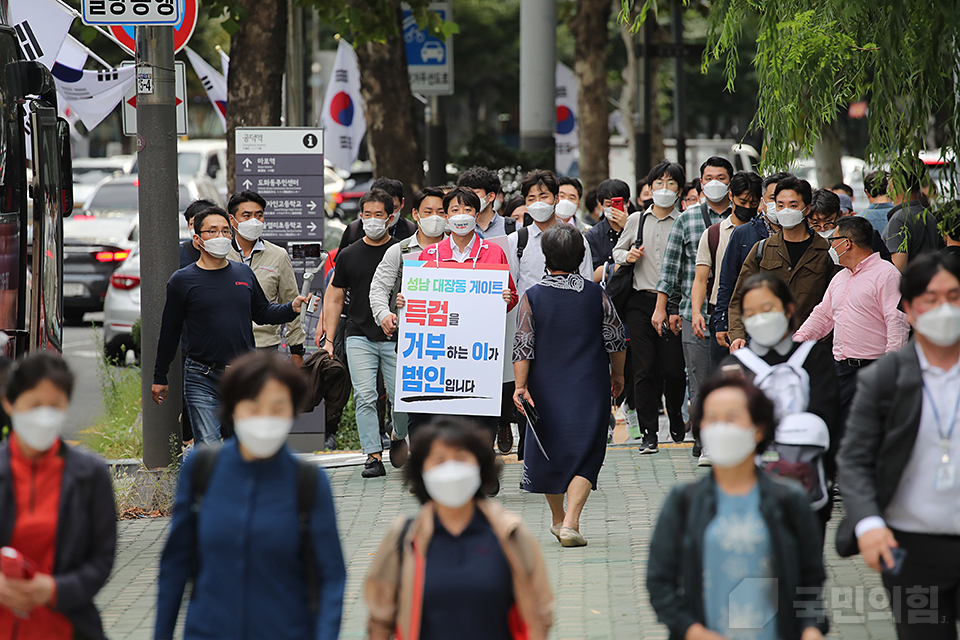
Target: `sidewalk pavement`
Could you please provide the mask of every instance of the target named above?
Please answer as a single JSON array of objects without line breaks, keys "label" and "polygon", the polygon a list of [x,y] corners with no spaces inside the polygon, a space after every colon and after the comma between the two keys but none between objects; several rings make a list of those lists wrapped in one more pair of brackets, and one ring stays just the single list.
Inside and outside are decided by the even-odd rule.
[{"label": "sidewalk pavement", "polygon": [[[592,494],[584,510],[580,529],[590,543],[586,548],[562,549],[548,530],[551,515],[542,496],[522,493],[518,488],[522,465],[515,463],[505,465],[499,498],[508,509],[517,512],[540,540],[556,598],[555,622],[550,639],[667,639],[667,629],[656,621],[645,586],[648,547],[661,503],[674,484],[692,480],[706,473],[691,456],[689,445],[662,444],[658,455],[640,455],[635,447],[610,446],[599,480],[599,490]],[[348,569],[341,639],[366,638],[366,613],[362,590],[364,577],[385,529],[401,514],[413,514],[418,504],[402,487],[402,473],[389,467],[386,479],[362,480],[360,467],[328,468],[338,512],[338,524]],[[121,522],[117,558],[112,578],[97,597],[108,637],[114,640],[152,639],[158,565],[168,518]],[[878,576],[867,568],[859,557],[849,560],[839,558],[833,549],[833,538],[840,516],[839,507],[829,525],[826,553],[828,576],[826,606],[832,628],[829,637],[847,640],[894,640],[895,632]]]}]

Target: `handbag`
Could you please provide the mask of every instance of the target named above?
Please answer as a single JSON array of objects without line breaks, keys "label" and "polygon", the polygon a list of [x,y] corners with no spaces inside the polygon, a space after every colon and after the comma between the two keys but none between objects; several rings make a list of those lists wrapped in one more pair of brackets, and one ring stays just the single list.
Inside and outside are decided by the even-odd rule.
[{"label": "handbag", "polygon": [[[633,275],[636,264],[619,265],[619,267],[606,281],[605,290],[620,317],[625,319],[628,301],[633,292]],[[641,212],[637,236],[632,248],[639,248],[642,244],[643,222],[643,215]]]}]

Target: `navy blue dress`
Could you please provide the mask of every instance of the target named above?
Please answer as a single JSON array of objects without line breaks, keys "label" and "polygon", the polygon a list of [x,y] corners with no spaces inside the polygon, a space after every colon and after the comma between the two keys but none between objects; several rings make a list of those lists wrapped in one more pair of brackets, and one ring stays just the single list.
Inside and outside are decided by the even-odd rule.
[{"label": "navy blue dress", "polygon": [[546,456],[540,449],[528,425],[524,446],[523,489],[533,493],[564,494],[574,476],[580,476],[590,481],[594,488],[604,460],[611,402],[611,380],[608,354],[626,350],[625,332],[612,304],[601,287],[576,274],[546,275],[541,282],[528,289],[520,303],[513,361],[530,360],[528,389],[540,418],[537,431]]}]

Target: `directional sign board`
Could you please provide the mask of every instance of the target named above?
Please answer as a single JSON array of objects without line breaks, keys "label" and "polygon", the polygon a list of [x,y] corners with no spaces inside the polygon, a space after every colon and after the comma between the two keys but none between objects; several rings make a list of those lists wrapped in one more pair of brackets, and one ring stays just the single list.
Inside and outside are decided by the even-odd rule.
[{"label": "directional sign board", "polygon": [[181,2],[174,0],[82,0],[82,23],[89,25],[172,25],[180,22],[181,12]]},{"label": "directional sign board", "polygon": [[[454,91],[453,46],[452,37],[442,40],[424,30],[420,30],[409,8],[403,7],[403,34],[408,65],[408,72],[411,90],[422,95],[452,95]],[[445,21],[452,20],[451,1],[442,2],[430,2],[430,10],[438,14]]]},{"label": "directional sign board", "polygon": [[[187,135],[187,98],[185,64],[181,61],[175,61],[175,69],[176,81],[175,86],[177,135]],[[138,72],[138,82],[134,84],[124,97],[122,103],[122,120],[124,136],[137,136],[137,118],[136,114],[137,96],[137,86],[142,80]],[[125,67],[133,65],[133,61],[126,61],[121,64]],[[141,91],[145,93],[152,93],[152,91]]]},{"label": "directional sign board", "polygon": [[273,127],[236,128],[236,190],[252,190],[260,194],[267,202],[263,237],[289,248],[298,243],[322,241],[324,224],[324,189],[323,130],[315,128]]}]

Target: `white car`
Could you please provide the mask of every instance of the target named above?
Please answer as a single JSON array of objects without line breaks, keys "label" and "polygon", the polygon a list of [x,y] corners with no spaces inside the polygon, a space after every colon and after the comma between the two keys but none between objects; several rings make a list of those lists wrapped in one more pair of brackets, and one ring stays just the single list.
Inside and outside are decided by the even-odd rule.
[{"label": "white car", "polygon": [[[221,200],[225,202],[228,198],[226,176],[226,159],[227,145],[225,139],[199,139],[195,140],[179,141],[177,145],[178,153],[178,173],[182,180],[186,178],[205,176],[211,180],[219,193]],[[138,173],[138,164],[132,167],[132,173]]]},{"label": "white car", "polygon": [[135,348],[131,335],[132,326],[140,316],[140,248],[139,243],[132,251],[130,255],[111,275],[104,303],[103,341],[105,355],[110,362],[125,363],[125,352],[129,351],[133,352]]},{"label": "white car", "polygon": [[75,158],[72,163],[74,203],[74,208],[81,208],[98,183],[105,178],[115,175],[130,173],[136,161],[136,157],[131,155],[118,155],[110,157],[94,158]]},{"label": "white car", "polygon": [[422,61],[426,62],[429,60],[433,60],[439,63],[443,63],[445,56],[444,46],[440,42],[430,41],[425,43],[421,49],[420,56]]}]

